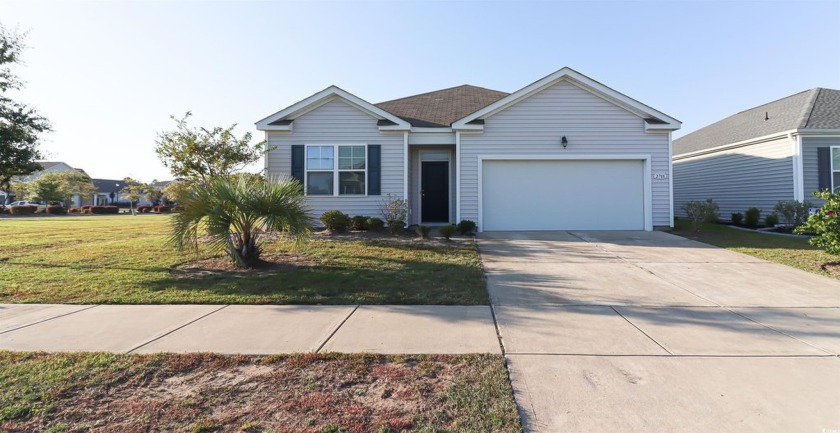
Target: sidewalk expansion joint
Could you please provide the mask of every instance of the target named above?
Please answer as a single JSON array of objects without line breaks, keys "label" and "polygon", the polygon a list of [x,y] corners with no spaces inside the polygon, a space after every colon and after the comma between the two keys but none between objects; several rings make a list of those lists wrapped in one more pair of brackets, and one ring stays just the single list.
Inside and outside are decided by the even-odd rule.
[{"label": "sidewalk expansion joint", "polygon": [[343,326],[349,319],[358,309],[362,305],[356,305],[353,309],[335,328],[318,347],[313,353],[320,353],[324,347]]},{"label": "sidewalk expansion joint", "polygon": [[49,321],[81,312],[86,311],[99,306],[98,303],[97,305],[93,305],[70,312],[54,316],[20,326],[0,332],[0,335],[25,328]]},{"label": "sidewalk expansion joint", "polygon": [[224,305],[220,307],[185,323],[172,329],[141,344],[127,351],[126,353],[131,353],[143,347],[161,339],[183,328],[207,317],[217,312],[230,306],[231,305]]}]

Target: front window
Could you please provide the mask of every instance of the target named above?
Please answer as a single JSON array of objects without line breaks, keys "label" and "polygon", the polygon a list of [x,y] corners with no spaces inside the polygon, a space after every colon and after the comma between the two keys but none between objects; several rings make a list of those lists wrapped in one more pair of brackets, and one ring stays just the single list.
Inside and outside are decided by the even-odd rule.
[{"label": "front window", "polygon": [[317,146],[307,146],[306,163],[306,187],[307,195],[365,195],[366,189],[366,145],[319,145]]}]

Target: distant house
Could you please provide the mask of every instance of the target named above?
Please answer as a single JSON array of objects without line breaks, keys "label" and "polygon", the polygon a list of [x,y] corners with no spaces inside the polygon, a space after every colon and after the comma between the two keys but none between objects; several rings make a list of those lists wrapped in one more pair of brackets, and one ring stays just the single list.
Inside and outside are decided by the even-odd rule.
[{"label": "distant house", "polygon": [[[126,185],[123,179],[92,179],[97,191],[92,198],[90,205],[106,205],[120,203],[126,203],[129,201],[122,192]],[[147,199],[143,195],[137,205],[150,205],[153,203]]]},{"label": "distant house", "polygon": [[[29,182],[37,179],[47,173],[55,173],[71,171],[77,171],[89,177],[89,176],[83,169],[75,168],[64,162],[56,161],[36,161],[43,168],[29,175],[20,177],[15,179],[16,181]],[[71,200],[72,206],[78,206],[82,203],[82,199],[78,195],[74,195]],[[0,204],[6,203],[8,198],[6,192],[0,190]]]},{"label": "distant house", "polygon": [[673,141],[674,202],[675,212],[678,216],[685,215],[681,208],[687,201],[713,199],[719,204],[721,219],[729,219],[732,213],[743,212],[750,207],[760,208],[763,216],[770,214],[775,204],[782,200],[810,200],[817,203],[811,193],[822,189],[840,190],[840,90],[821,88],[815,88],[740,112]]}]

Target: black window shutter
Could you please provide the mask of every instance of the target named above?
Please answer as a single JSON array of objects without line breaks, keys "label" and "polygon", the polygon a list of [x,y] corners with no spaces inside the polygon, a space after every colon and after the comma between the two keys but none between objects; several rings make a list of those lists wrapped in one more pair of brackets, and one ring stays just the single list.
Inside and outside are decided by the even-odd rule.
[{"label": "black window shutter", "polygon": [[818,170],[819,190],[831,189],[831,180],[832,176],[831,169],[831,156],[829,147],[821,147],[817,149]]},{"label": "black window shutter", "polygon": [[381,195],[381,145],[368,145],[368,176],[367,183],[368,195]]},{"label": "black window shutter", "polygon": [[305,145],[292,145],[291,154],[292,158],[291,165],[292,163],[291,174],[293,178],[300,182],[302,189],[304,184],[305,168]]}]

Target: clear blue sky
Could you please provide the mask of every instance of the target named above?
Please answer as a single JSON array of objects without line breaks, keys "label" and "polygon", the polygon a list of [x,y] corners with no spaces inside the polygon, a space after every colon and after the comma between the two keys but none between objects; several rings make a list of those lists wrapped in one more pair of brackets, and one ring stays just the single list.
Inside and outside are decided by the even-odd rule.
[{"label": "clear blue sky", "polygon": [[101,178],[135,177],[145,181],[171,178],[153,151],[156,133],[174,127],[168,116],[194,111],[193,124],[205,126],[239,124],[238,133],[253,132],[255,140],[263,138],[252,123],[334,83],[372,103],[462,84],[471,84],[511,92],[567,66],[683,121],[679,136],[739,111],[813,87],[840,88],[840,1],[705,1],[535,2],[515,1],[267,2],[25,1],[0,0],[0,23],[29,31],[23,67],[15,69],[27,82],[27,88],[13,96],[32,105],[52,121],[55,131],[46,137],[42,148],[50,160],[61,160]]}]

